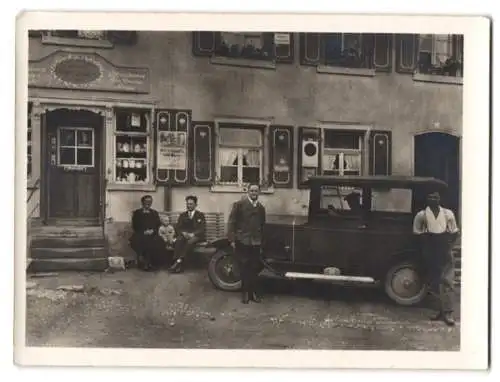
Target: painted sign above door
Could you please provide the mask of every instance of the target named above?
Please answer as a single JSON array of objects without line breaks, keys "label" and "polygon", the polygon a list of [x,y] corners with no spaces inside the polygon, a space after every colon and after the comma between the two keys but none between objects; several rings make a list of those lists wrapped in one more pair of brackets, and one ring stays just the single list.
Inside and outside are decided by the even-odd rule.
[{"label": "painted sign above door", "polygon": [[57,51],[41,59],[29,61],[29,88],[48,88],[122,92],[145,93],[150,93],[150,77],[148,68],[116,66],[96,53],[74,53],[62,51]]}]

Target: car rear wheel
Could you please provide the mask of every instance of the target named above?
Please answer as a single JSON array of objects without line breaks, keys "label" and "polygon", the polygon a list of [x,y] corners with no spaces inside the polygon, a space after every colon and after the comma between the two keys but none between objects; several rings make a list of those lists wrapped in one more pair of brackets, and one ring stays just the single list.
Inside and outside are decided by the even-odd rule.
[{"label": "car rear wheel", "polygon": [[241,280],[238,268],[230,249],[219,249],[211,258],[208,267],[208,275],[210,280],[215,287],[221,290],[228,291],[237,291],[241,289]]},{"label": "car rear wheel", "polygon": [[419,304],[426,297],[427,290],[422,273],[419,268],[413,262],[401,262],[391,267],[387,272],[384,285],[385,287],[385,291],[389,298],[399,305],[406,306],[411,306]]}]

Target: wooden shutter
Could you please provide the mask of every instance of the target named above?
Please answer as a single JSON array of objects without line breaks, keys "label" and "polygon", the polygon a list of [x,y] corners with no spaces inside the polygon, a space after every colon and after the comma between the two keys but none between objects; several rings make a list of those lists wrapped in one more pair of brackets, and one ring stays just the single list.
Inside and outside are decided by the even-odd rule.
[{"label": "wooden shutter", "polygon": [[300,61],[301,65],[305,65],[316,66],[320,64],[321,60],[321,35],[318,33],[300,33]]},{"label": "wooden shutter", "polygon": [[369,175],[391,175],[392,171],[392,133],[389,131],[370,131],[369,148]]},{"label": "wooden shutter", "polygon": [[396,36],[396,71],[400,73],[413,73],[414,69],[415,69],[418,57],[418,35],[414,34],[402,34]]},{"label": "wooden shutter", "polygon": [[293,159],[294,143],[294,130],[293,126],[281,126],[275,125],[270,127],[270,174],[271,182],[275,188],[293,188],[293,179],[294,163]]},{"label": "wooden shutter", "polygon": [[[294,37],[294,33],[288,32],[290,33],[275,33],[273,34],[275,50],[275,54],[276,62],[283,63],[294,63],[294,54],[295,48]],[[280,44],[279,35],[286,35],[287,34],[289,39],[288,44]]]},{"label": "wooden shutter", "polygon": [[215,176],[214,157],[215,153],[214,146],[215,138],[214,129],[214,122],[201,122],[197,121],[191,123],[189,152],[192,153],[191,164],[190,177],[193,185],[201,186],[210,185],[214,182]]},{"label": "wooden shutter", "polygon": [[219,32],[209,32],[203,31],[205,32],[193,32],[193,40],[192,51],[195,56],[212,56],[215,50],[216,46],[216,34]]},{"label": "wooden shutter", "polygon": [[392,44],[393,34],[374,34],[374,43],[373,60],[374,66],[377,71],[387,72],[391,72],[392,62]]},{"label": "wooden shutter", "polygon": [[[156,175],[156,179],[159,184],[182,185],[188,184],[189,180],[189,160],[188,149],[189,133],[191,121],[191,111],[187,110],[157,110],[155,118],[155,124],[156,160],[155,171]],[[178,169],[166,168],[165,160],[163,159],[161,154],[166,148],[173,150],[183,159],[179,162],[184,169]],[[168,143],[168,132],[185,132],[184,136],[176,135],[176,138],[180,139],[177,143],[178,145],[175,150]]]},{"label": "wooden shutter", "polygon": [[[318,128],[303,127],[299,127],[298,140],[298,163],[297,170],[298,188],[304,188],[304,182],[308,176],[313,175],[319,175],[321,172],[321,158],[322,154],[321,145],[321,130]],[[317,150],[317,166],[313,167],[305,166],[304,159],[303,141],[310,141],[317,142],[318,149]]]}]

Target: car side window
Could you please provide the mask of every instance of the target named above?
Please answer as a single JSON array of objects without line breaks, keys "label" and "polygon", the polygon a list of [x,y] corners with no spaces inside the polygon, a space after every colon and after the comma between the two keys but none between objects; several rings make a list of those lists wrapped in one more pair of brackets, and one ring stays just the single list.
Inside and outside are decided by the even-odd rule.
[{"label": "car side window", "polygon": [[334,186],[322,186],[321,190],[320,207],[320,213],[334,217],[337,216],[356,216],[361,215],[362,207],[362,191],[357,189]]}]

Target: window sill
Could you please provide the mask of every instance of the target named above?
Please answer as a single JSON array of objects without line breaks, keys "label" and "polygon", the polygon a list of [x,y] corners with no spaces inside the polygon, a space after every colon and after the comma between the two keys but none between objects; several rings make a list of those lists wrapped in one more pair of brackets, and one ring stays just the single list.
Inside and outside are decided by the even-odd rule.
[{"label": "window sill", "polygon": [[452,84],[463,85],[463,78],[461,77],[447,76],[428,74],[415,73],[413,76],[413,80],[419,82],[429,82],[433,83]]},{"label": "window sill", "polygon": [[93,40],[87,39],[69,38],[50,36],[42,36],[42,44],[52,45],[71,46],[101,48],[113,48],[113,44],[107,40]]},{"label": "window sill", "polygon": [[318,73],[328,74],[345,75],[357,76],[370,77],[375,77],[376,73],[375,69],[351,68],[337,67],[324,65],[320,65],[316,68]]},{"label": "window sill", "polygon": [[253,68],[258,68],[276,70],[276,65],[274,61],[255,60],[239,58],[230,58],[218,56],[214,56],[210,58],[210,63],[220,65]]},{"label": "window sill", "polygon": [[156,185],[152,184],[142,184],[132,183],[128,184],[120,183],[111,183],[107,185],[107,190],[110,191],[147,191],[151,192],[156,191]]},{"label": "window sill", "polygon": [[[216,193],[244,193],[247,191],[242,187],[234,185],[214,185],[210,187],[210,191]],[[260,192],[262,194],[274,194],[274,190],[273,186],[268,188],[262,188]]]}]

